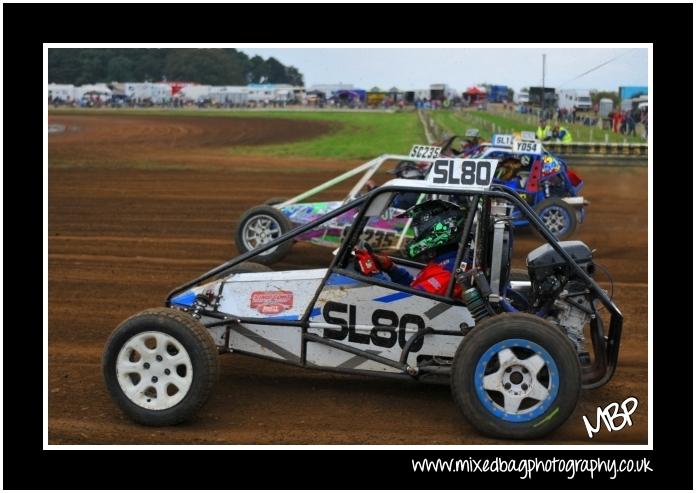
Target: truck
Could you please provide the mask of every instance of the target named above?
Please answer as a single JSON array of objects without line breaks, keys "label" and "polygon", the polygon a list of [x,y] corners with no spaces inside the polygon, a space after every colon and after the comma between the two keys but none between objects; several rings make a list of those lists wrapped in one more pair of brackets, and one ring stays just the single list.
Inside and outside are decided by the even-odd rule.
[{"label": "truck", "polygon": [[503,85],[491,85],[488,95],[488,102],[502,102],[508,100],[508,87]]},{"label": "truck", "polygon": [[619,97],[620,101],[622,101],[648,95],[648,86],[623,86],[619,88]]},{"label": "truck", "polygon": [[630,111],[634,112],[639,110],[641,108],[648,105],[648,95],[641,95],[634,97],[628,99],[622,100],[620,106],[621,112]]},{"label": "truck", "polygon": [[436,100],[443,101],[447,99],[451,100],[459,96],[458,91],[445,84],[430,84],[430,93],[429,98],[432,100]]},{"label": "truck", "polygon": [[[530,87],[529,92],[529,101],[532,106],[543,107],[547,108],[550,107],[555,107],[556,101],[556,94],[554,88],[545,87],[543,88],[538,86],[536,87]],[[541,98],[543,93],[543,99]]]},{"label": "truck", "polygon": [[575,108],[579,111],[592,111],[592,101],[588,90],[569,89],[567,90],[560,90],[558,94],[558,105],[559,109],[564,109],[572,112]]},{"label": "truck", "polygon": [[528,104],[529,104],[530,100],[529,93],[528,91],[520,91],[514,95],[514,102],[521,105]]}]

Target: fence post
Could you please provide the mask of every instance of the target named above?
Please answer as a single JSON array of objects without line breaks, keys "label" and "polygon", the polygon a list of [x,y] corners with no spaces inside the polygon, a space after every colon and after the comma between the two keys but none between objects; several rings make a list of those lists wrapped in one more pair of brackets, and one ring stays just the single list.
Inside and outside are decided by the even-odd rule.
[{"label": "fence post", "polygon": [[605,140],[605,144],[608,143],[609,138],[607,133],[604,134]]}]

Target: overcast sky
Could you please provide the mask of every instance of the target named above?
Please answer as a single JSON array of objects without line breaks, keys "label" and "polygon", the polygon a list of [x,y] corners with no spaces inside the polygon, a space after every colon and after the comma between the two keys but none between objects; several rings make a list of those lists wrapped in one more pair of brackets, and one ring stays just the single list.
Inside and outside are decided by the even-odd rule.
[{"label": "overcast sky", "polygon": [[[561,48],[553,49],[531,48],[295,48],[241,48],[242,51],[252,56],[257,54],[265,58],[273,56],[284,64],[296,66],[304,76],[306,85],[329,83],[353,83],[357,88],[369,89],[375,86],[385,89],[396,86],[400,89],[427,89],[431,83],[445,83],[461,92],[473,84],[486,83],[508,85],[516,91],[525,86],[542,85],[542,53],[546,54],[546,86],[555,88],[617,90],[619,86],[648,86],[648,50],[644,48]],[[618,58],[580,78],[575,77],[617,56]]]}]

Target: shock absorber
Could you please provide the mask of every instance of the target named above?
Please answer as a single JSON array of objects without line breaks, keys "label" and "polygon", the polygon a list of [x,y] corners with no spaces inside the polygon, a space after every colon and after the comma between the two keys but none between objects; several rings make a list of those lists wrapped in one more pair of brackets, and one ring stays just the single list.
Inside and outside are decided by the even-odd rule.
[{"label": "shock absorber", "polygon": [[482,297],[478,289],[474,287],[464,291],[462,296],[463,302],[471,314],[477,324],[478,323],[490,315],[486,302]]}]

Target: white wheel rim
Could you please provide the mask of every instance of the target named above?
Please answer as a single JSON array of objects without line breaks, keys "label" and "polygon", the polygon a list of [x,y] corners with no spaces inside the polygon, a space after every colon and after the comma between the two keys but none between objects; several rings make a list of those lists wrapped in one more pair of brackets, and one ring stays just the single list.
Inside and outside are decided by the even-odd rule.
[{"label": "white wheel rim", "polygon": [[[245,247],[248,251],[253,250],[276,239],[282,235],[282,230],[280,225],[276,219],[268,215],[256,215],[244,224],[242,234],[242,240]],[[277,246],[266,251],[261,255],[268,255],[274,252],[277,248]]]},{"label": "white wheel rim", "polygon": [[563,231],[566,226],[566,218],[564,214],[559,210],[554,208],[555,209],[549,209],[544,213],[543,218],[545,224],[552,233],[556,235]]},{"label": "white wheel rim", "polygon": [[137,334],[128,340],[121,349],[116,359],[116,373],[119,384],[126,397],[138,406],[153,410],[164,410],[175,406],[188,394],[193,378],[193,369],[190,356],[181,343],[170,335],[155,330]]}]

